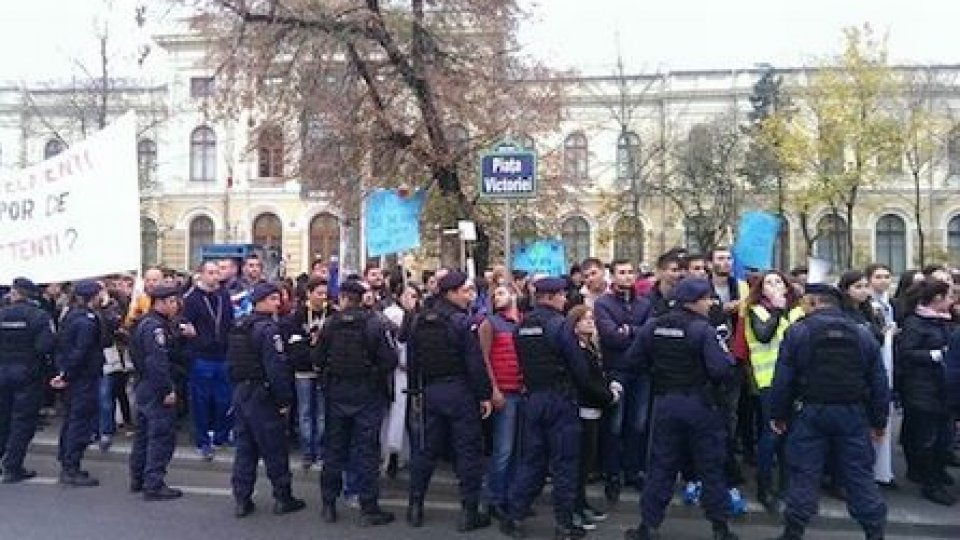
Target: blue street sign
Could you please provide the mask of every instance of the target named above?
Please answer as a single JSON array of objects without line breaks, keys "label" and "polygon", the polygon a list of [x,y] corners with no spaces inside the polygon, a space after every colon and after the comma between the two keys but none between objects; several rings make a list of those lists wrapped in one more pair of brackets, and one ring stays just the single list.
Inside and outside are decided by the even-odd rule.
[{"label": "blue street sign", "polygon": [[480,160],[479,175],[479,197],[490,199],[510,199],[535,197],[537,190],[537,159],[535,153],[509,142],[501,142],[493,147],[491,151],[482,155]]}]

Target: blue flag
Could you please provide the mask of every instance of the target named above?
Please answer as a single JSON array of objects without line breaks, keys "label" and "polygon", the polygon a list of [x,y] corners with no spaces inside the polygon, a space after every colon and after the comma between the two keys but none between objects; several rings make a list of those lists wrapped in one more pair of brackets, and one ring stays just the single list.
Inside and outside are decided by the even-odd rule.
[{"label": "blue flag", "polygon": [[395,190],[379,189],[369,195],[365,200],[365,230],[367,257],[374,257],[396,253],[420,247],[420,233],[419,220],[426,194],[422,189],[407,197],[400,197]]},{"label": "blue flag", "polygon": [[781,223],[778,216],[766,212],[756,211],[751,211],[743,214],[740,221],[736,242],[733,249],[735,276],[739,279],[745,277],[747,268],[754,268],[761,271],[773,268],[773,260],[774,250]]},{"label": "blue flag", "polygon": [[552,276],[560,276],[564,274],[566,265],[564,244],[558,240],[539,240],[532,243],[517,247],[512,254],[512,263],[513,269],[525,271],[529,273],[543,273]]}]

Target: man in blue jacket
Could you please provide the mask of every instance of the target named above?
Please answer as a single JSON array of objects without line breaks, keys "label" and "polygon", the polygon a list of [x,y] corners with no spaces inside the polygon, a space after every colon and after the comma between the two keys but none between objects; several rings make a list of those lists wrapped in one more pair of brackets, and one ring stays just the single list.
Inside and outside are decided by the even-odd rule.
[{"label": "man in blue jacket", "polygon": [[650,398],[650,377],[630,367],[626,353],[639,329],[649,317],[651,309],[649,300],[636,294],[634,286],[636,278],[633,264],[625,259],[612,262],[612,285],[609,291],[598,298],[594,306],[594,314],[599,337],[604,367],[610,379],[618,381],[624,387],[624,396],[606,417],[603,435],[603,469],[606,477],[605,492],[608,501],[617,502],[623,481],[621,474],[625,474],[627,484],[639,485],[639,476],[645,468],[643,451]]}]

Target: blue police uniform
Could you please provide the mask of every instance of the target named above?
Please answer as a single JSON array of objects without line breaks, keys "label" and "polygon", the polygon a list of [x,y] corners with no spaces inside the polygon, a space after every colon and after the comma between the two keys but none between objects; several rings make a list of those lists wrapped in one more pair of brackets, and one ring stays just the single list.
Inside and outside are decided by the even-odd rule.
[{"label": "blue police uniform", "polygon": [[[822,472],[829,456],[835,459],[833,468],[845,484],[849,511],[865,530],[868,539],[882,539],[887,510],[873,476],[874,452],[870,438],[870,428],[881,429],[886,425],[889,403],[889,388],[878,344],[869,331],[855,324],[836,307],[822,307],[789,328],[781,345],[771,392],[772,407],[771,416],[775,421],[790,422],[786,443],[786,457],[789,474],[789,485],[786,500],[784,540],[801,539],[806,524],[816,513]],[[808,286],[808,293],[836,296],[835,289],[820,285]]]},{"label": "blue police uniform", "polygon": [[[508,497],[507,520],[502,525],[503,533],[516,537],[524,537],[522,521],[542,488],[548,471],[552,474],[556,538],[582,538],[586,532],[572,522],[578,490],[581,430],[577,389],[587,387],[590,379],[588,360],[578,342],[573,328],[566,324],[562,312],[546,305],[538,305],[524,319],[515,331],[515,342],[524,379],[525,399],[521,413],[521,433],[519,437],[519,458],[516,479],[510,486]],[[537,294],[565,292],[565,280],[556,278],[543,278],[535,283]]]},{"label": "blue police uniform", "polygon": [[[408,364],[414,395],[414,429],[410,470],[410,502],[406,518],[413,527],[423,526],[423,502],[437,458],[444,455],[448,444],[452,445],[455,469],[459,482],[462,511],[458,528],[462,532],[489,525],[489,518],[480,514],[478,508],[483,476],[482,428],[479,402],[489,400],[492,390],[480,347],[469,313],[443,297],[439,297],[433,306],[418,314],[412,323],[406,336]],[[452,270],[439,283],[441,294],[461,287],[467,276]]]},{"label": "blue police uniform", "polygon": [[[0,308],[0,453],[4,483],[13,483],[34,476],[36,472],[23,469],[23,464],[27,449],[36,431],[43,391],[41,372],[43,357],[51,353],[53,348],[52,324],[49,315],[30,300],[24,298]],[[37,290],[35,285],[21,277],[14,281],[14,286],[24,296],[32,296]]]},{"label": "blue police uniform", "polygon": [[697,475],[704,485],[702,503],[707,518],[713,525],[714,538],[728,540],[738,538],[728,529],[729,509],[724,471],[727,422],[718,391],[719,386],[733,376],[734,360],[707,317],[683,306],[712,296],[712,288],[706,279],[684,278],[674,290],[675,307],[663,315],[646,323],[637,335],[629,353],[640,369],[651,374],[654,397],[651,425],[652,433],[647,478],[641,498],[641,523],[639,528],[626,531],[626,539],[643,539],[652,537],[652,533],[664,520],[666,507],[671,500],[678,472],[686,463],[687,456],[692,456]]},{"label": "blue police uniform", "polygon": [[[137,376],[135,387],[135,398],[137,406],[137,430],[130,457],[131,492],[144,492],[145,500],[157,500],[177,498],[182,495],[180,491],[167,486],[163,480],[175,447],[176,417],[176,404],[164,404],[165,398],[175,390],[172,374],[171,348],[173,338],[169,320],[152,309],[138,324],[130,340],[130,349]],[[153,299],[166,298],[178,294],[175,288],[160,287],[151,293]]]},{"label": "blue police uniform", "polygon": [[386,376],[392,374],[398,362],[397,354],[390,340],[386,329],[377,316],[359,305],[363,289],[358,282],[346,282],[340,292],[355,294],[358,305],[333,314],[326,322],[320,333],[315,360],[324,377],[325,417],[324,460],[321,481],[324,521],[336,522],[335,502],[343,487],[343,474],[348,466],[356,473],[352,480],[352,486],[357,492],[361,507],[360,525],[364,526],[385,524],[393,521],[394,515],[381,510],[378,503],[379,491],[380,430],[387,405]]},{"label": "blue police uniform", "polygon": [[[280,411],[293,403],[293,376],[284,351],[284,340],[277,322],[271,314],[255,311],[235,321],[228,337],[228,357],[230,377],[234,386],[232,405],[234,414],[236,446],[231,482],[237,505],[235,515],[242,518],[256,509],[251,499],[256,479],[258,462],[263,457],[267,475],[272,484],[275,501],[273,513],[280,514],[301,510],[305,505],[302,500],[294,498],[292,494],[286,428],[287,423]],[[254,304],[280,291],[274,284],[261,284],[256,287],[251,295]]]},{"label": "blue police uniform", "polygon": [[80,466],[84,451],[98,428],[99,381],[105,359],[103,352],[101,325],[99,318],[86,304],[99,293],[100,287],[95,281],[81,281],[74,286],[74,293],[84,304],[72,307],[65,316],[57,340],[56,362],[62,378],[67,384],[65,394],[66,412],[60,433],[58,456],[61,466],[60,482],[68,486],[90,487],[99,485],[98,481],[90,477]]}]

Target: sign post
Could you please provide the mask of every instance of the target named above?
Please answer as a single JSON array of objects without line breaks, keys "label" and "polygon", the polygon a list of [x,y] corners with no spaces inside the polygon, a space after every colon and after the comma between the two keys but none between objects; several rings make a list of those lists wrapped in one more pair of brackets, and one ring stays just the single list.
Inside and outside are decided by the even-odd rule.
[{"label": "sign post", "polygon": [[488,152],[482,154],[479,165],[479,197],[483,199],[503,201],[505,205],[504,220],[504,245],[505,265],[509,271],[511,267],[511,201],[515,199],[535,198],[537,194],[537,157],[535,152],[530,149],[524,148],[508,139],[495,144]]}]

